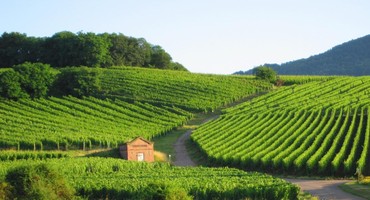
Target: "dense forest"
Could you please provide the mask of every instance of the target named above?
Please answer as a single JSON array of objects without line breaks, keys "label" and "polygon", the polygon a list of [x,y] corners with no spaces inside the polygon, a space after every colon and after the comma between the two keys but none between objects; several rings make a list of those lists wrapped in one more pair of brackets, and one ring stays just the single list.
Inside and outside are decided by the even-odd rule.
[{"label": "dense forest", "polygon": [[[264,65],[272,68],[278,72],[278,74],[295,75],[351,75],[353,76],[370,75],[370,34],[361,38],[355,39],[337,46],[321,54],[316,55],[305,59],[301,59],[281,64],[264,64]],[[243,72],[243,71],[236,72],[235,74],[252,74],[253,70]]]},{"label": "dense forest", "polygon": [[57,68],[69,66],[107,67],[112,66],[134,66],[152,68],[179,70],[186,70],[186,68],[180,64],[172,61],[171,57],[162,47],[148,43],[145,39],[141,38],[128,37],[122,34],[110,33],[97,34],[89,32],[85,33],[80,32],[76,34],[68,31],[55,33],[52,37],[30,37],[25,34],[15,32],[7,33],[3,33],[0,38],[0,68],[6,68],[26,62],[36,62],[45,63]]}]

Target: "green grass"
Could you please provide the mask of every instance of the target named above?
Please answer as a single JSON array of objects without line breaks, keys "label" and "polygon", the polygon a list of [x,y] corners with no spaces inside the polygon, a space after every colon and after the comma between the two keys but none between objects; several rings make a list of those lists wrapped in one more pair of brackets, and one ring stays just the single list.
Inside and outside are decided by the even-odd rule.
[{"label": "green grass", "polygon": [[[153,138],[154,145],[155,151],[158,151],[163,153],[167,155],[167,159],[170,154],[171,156],[171,161],[175,161],[176,159],[174,145],[179,137],[187,131],[190,130],[194,130],[206,120],[217,116],[221,113],[220,112],[219,110],[218,110],[214,112],[200,113],[195,114],[193,118],[190,120],[184,125],[167,133],[166,135],[160,136]],[[188,149],[188,151],[193,151],[190,149]]]},{"label": "green grass", "polygon": [[167,159],[171,154],[171,161],[173,161],[176,159],[174,146],[173,146],[179,137],[187,131],[188,130],[182,127],[175,130],[173,130],[166,134],[167,135],[157,137],[153,139],[155,151],[157,151],[161,152],[165,154],[166,154]]},{"label": "green grass", "polygon": [[311,195],[312,194],[310,194],[306,192],[300,192],[298,198],[300,200],[319,200],[319,198]]},{"label": "green grass", "polygon": [[370,185],[368,184],[361,184],[357,182],[350,182],[339,186],[343,191],[350,193],[354,195],[362,197],[366,199],[370,200]]}]

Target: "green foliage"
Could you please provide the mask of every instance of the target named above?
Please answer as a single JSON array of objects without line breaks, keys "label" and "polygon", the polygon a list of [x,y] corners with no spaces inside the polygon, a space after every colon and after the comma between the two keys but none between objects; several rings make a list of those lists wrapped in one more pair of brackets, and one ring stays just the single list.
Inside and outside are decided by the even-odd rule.
[{"label": "green foliage", "polygon": [[186,190],[178,185],[160,182],[152,182],[154,183],[150,183],[142,190],[144,191],[139,191],[137,195],[135,196],[139,199],[154,200],[189,200],[194,199],[188,195]]},{"label": "green foliage", "polygon": [[13,192],[13,187],[6,182],[1,182],[0,180],[0,199],[5,200],[12,200],[14,199]]},{"label": "green foliage", "polygon": [[[89,199],[189,199],[190,196],[195,199],[287,199],[292,200],[297,198],[299,191],[298,187],[281,179],[260,173],[243,171],[232,168],[181,167],[172,166],[167,163],[149,163],[125,161],[121,159],[103,158],[68,158],[64,159],[54,159],[38,161],[36,163],[46,163],[51,166],[64,176],[67,181],[74,187],[78,196]],[[18,166],[29,165],[37,161],[12,161],[14,162],[0,162],[0,180],[4,173]]]},{"label": "green foliage", "polygon": [[255,70],[254,73],[257,79],[260,79],[265,80],[272,83],[275,83],[277,79],[277,75],[275,71],[272,68],[264,66],[259,67],[254,69]]},{"label": "green foliage", "polygon": [[17,99],[27,97],[36,98],[45,97],[48,91],[54,80],[55,75],[49,65],[40,63],[29,63],[27,62],[19,65],[13,66],[13,69],[4,72],[0,74],[0,94],[4,97],[10,99]]},{"label": "green foliage", "polygon": [[272,86],[264,81],[251,79],[247,77],[233,76],[196,74],[180,71],[136,68],[120,67],[113,67],[115,68],[103,69],[101,82],[102,90],[106,97],[114,99],[115,98],[127,101],[137,101],[150,103],[156,105],[166,105],[179,107],[183,109],[195,111],[213,111],[218,107],[258,92],[269,90]]},{"label": "green foliage", "polygon": [[14,66],[13,67],[14,71],[19,73],[20,77],[20,83],[22,90],[23,90],[32,98],[37,98],[44,97],[46,96],[50,86],[51,86],[55,78],[55,76],[52,70],[48,64],[36,63],[29,63],[27,62],[22,64]]},{"label": "green foliage", "polygon": [[109,50],[111,57],[112,62],[110,66],[139,66],[148,67],[151,57],[151,46],[145,39],[141,38],[137,39],[132,37],[128,37],[122,34],[116,34],[103,34],[103,36],[107,37],[111,44]]},{"label": "green foliage", "polygon": [[370,77],[333,77],[326,80],[313,81],[305,84],[285,87],[225,110],[223,115],[216,120],[198,128],[190,136],[215,165],[223,165],[239,167],[245,169],[279,173],[313,175],[347,176],[353,176],[357,167],[363,169],[367,169],[369,160],[369,138],[370,123],[368,114],[370,103],[369,97]]},{"label": "green foliage", "polygon": [[101,90],[100,78],[102,73],[101,69],[97,68],[79,67],[72,67],[68,68],[61,69],[61,71],[58,75],[54,84],[52,94],[59,96],[63,96],[70,95],[77,97],[88,96],[98,96]]},{"label": "green foliage", "polygon": [[177,108],[167,107],[157,107],[149,104],[141,103],[129,103],[118,100],[102,100],[91,97],[87,97],[83,99],[79,99],[75,97],[68,96],[61,98],[51,97],[47,99],[22,99],[18,101],[0,101],[0,148],[27,149],[33,150],[54,149],[72,149],[70,148],[86,149],[108,147],[117,147],[118,144],[128,141],[138,136],[141,136],[149,139],[155,136],[163,134],[176,127],[185,123],[193,114]]},{"label": "green foliage", "polygon": [[5,98],[10,99],[17,99],[26,97],[29,95],[24,91],[23,91],[21,86],[20,79],[21,79],[20,74],[11,69],[12,70],[8,70],[0,74],[0,95]]},{"label": "green foliage", "polygon": [[128,37],[122,34],[110,34],[106,33],[102,34],[97,34],[89,32],[85,33],[80,32],[76,34],[68,31],[65,31],[56,33],[50,37],[41,38],[27,37],[27,35],[18,33],[4,33],[0,38],[0,68],[9,67],[26,62],[40,62],[47,63],[54,67],[80,66],[97,67],[122,66],[132,66],[156,68],[174,70],[187,70],[181,64],[174,62],[169,54],[158,45],[152,45],[142,38],[138,38]]},{"label": "green foliage", "polygon": [[0,155],[0,161],[4,161],[21,160],[40,160],[44,159],[57,158],[70,157],[70,154],[64,151],[65,152],[61,151],[2,151]]},{"label": "green foliage", "polygon": [[9,67],[20,64],[26,62],[38,62],[41,57],[42,52],[41,51],[41,46],[43,42],[43,38],[26,37],[28,35],[16,32],[8,33],[4,32],[0,38],[0,67]]},{"label": "green foliage", "polygon": [[160,46],[153,46],[152,49],[152,53],[150,63],[149,65],[152,67],[162,69],[168,69],[171,65],[171,61],[172,59],[169,54],[164,51]]},{"label": "green foliage", "polygon": [[13,196],[18,199],[53,200],[66,199],[72,199],[74,195],[74,192],[72,188],[70,188],[62,176],[57,173],[57,171],[44,164],[25,166],[15,168],[10,170],[6,176],[6,181],[14,188],[13,192]]}]

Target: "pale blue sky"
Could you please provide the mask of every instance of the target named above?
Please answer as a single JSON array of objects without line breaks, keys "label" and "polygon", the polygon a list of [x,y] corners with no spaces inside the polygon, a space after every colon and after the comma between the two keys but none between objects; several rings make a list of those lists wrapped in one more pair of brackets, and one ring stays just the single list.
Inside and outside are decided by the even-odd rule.
[{"label": "pale blue sky", "polygon": [[306,57],[323,52],[338,44],[370,34],[370,0],[216,0],[85,0],[5,0],[1,2],[0,23],[0,33],[13,31],[25,33],[29,36],[51,36],[55,33],[61,31],[107,33],[122,33],[128,36],[145,38],[148,42],[162,46],[172,57],[174,61],[180,62],[192,72],[228,74],[241,70],[246,70],[258,65],[266,63],[280,63]]}]

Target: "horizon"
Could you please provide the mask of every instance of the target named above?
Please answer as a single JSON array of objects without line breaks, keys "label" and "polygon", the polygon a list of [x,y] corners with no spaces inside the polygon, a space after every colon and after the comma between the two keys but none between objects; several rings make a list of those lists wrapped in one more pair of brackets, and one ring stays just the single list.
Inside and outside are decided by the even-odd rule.
[{"label": "horizon", "polygon": [[279,64],[320,54],[338,45],[370,34],[370,27],[364,25],[370,17],[370,2],[363,0],[356,0],[355,3],[331,0],[326,2],[314,1],[295,2],[291,0],[276,2],[271,0],[255,1],[251,0],[245,1],[232,0],[227,2],[219,1],[201,1],[174,2],[167,0],[152,2],[143,0],[137,2],[109,0],[102,2],[98,0],[62,1],[45,2],[40,0],[31,2],[24,0],[18,0],[10,2],[3,3],[3,11],[0,15],[0,21],[2,25],[0,32],[17,32],[24,33],[28,36],[41,37],[49,36],[62,31],[78,32],[111,33],[118,33],[137,38],[143,38],[153,45],[159,45],[172,56],[173,61],[181,63],[191,72],[213,74],[231,74],[237,71],[244,71],[266,63],[274,63]]}]

